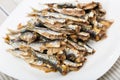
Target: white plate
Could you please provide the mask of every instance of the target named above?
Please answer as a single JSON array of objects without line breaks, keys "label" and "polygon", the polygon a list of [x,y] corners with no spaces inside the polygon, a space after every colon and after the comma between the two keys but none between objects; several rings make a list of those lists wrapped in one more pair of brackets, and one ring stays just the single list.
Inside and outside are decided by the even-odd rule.
[{"label": "white plate", "polygon": [[[102,3],[104,8],[107,10],[107,18],[112,19],[114,19],[115,22],[114,23],[108,31],[108,38],[99,42],[93,43],[92,46],[98,51],[93,55],[89,56],[87,61],[83,67],[78,71],[76,72],[72,72],[65,76],[63,76],[58,73],[45,73],[42,71],[32,68],[22,60],[14,57],[10,54],[6,52],[6,48],[7,50],[9,47],[6,43],[5,45],[3,38],[7,32],[7,28],[15,29],[18,24],[22,22],[24,24],[29,18],[26,17],[29,12],[31,11],[31,7],[35,7],[40,9],[44,7],[42,6],[38,6],[38,4],[46,3],[51,2],[70,2],[74,2],[74,0],[36,0],[25,0],[16,8],[5,22],[1,25],[0,30],[0,71],[1,71],[11,76],[20,80],[59,80],[94,80],[98,78],[104,74],[104,73],[110,69],[110,68],[115,62],[119,56],[120,54],[120,47],[119,49],[120,41],[120,37],[119,33],[120,31],[120,27],[119,29],[120,23],[119,17],[120,11],[116,8],[120,6],[119,4],[119,0],[115,1],[111,0],[94,0]],[[90,0],[80,0],[80,2],[88,2],[92,0]]]}]

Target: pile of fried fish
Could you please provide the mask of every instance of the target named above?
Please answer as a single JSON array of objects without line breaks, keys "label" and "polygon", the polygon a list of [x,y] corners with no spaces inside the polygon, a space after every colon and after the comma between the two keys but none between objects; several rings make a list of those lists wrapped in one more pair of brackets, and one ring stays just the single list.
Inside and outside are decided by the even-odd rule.
[{"label": "pile of fried fish", "polygon": [[27,15],[31,18],[30,19],[25,25],[19,24],[17,30],[13,30],[9,29],[9,33],[7,33],[5,38],[5,42],[13,47],[12,49],[8,49],[9,52],[18,57],[24,60],[33,67],[37,68],[46,72],[53,72],[59,71],[62,75],[66,75],[68,73],[72,71],[77,71],[82,67],[86,60],[86,57],[91,54],[95,53],[95,50],[88,45],[88,42],[91,40],[98,41],[106,37],[106,32],[113,22],[109,20],[106,20],[105,17],[106,12],[102,7],[102,5],[98,2],[93,2],[89,3],[78,3],[74,4],[70,3],[49,3],[44,5],[48,7],[42,10],[32,9],[32,12]]}]

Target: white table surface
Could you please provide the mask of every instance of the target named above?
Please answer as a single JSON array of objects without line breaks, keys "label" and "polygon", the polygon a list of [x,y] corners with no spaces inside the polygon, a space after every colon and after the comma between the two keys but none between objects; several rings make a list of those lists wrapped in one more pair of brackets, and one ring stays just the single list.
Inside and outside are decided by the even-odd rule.
[{"label": "white table surface", "polygon": [[[0,26],[9,15],[12,11],[22,0],[0,0]],[[97,80],[120,80],[120,56],[119,59],[117,61],[109,71],[100,78]],[[4,74],[5,73],[0,72],[0,80],[17,80],[13,78],[11,78],[11,77]]]}]

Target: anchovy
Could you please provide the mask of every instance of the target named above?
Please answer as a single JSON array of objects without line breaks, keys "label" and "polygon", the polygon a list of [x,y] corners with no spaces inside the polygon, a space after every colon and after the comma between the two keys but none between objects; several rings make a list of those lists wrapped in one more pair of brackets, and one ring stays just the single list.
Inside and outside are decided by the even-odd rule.
[{"label": "anchovy", "polygon": [[33,64],[39,66],[43,64],[43,61],[41,61],[37,59],[36,59],[32,62],[28,62],[29,64]]},{"label": "anchovy", "polygon": [[88,45],[84,45],[85,49],[86,47],[87,52],[93,54],[91,53],[95,53],[95,50]]},{"label": "anchovy", "polygon": [[86,52],[90,54],[94,53],[96,51],[88,45],[86,44],[84,44],[80,42],[78,42],[78,44],[69,40],[68,39],[68,43],[72,45],[72,46],[78,50],[80,50],[81,52],[81,50]]},{"label": "anchovy", "polygon": [[[62,32],[60,33],[70,34],[74,32],[75,30],[76,32],[80,31],[80,26],[76,25],[68,25],[60,24],[56,23],[56,27],[55,24],[53,24],[42,22],[38,17],[37,22],[38,23],[39,23],[43,25],[49,29],[54,30],[52,31]],[[40,25],[39,27],[41,27]],[[57,26],[57,24],[58,24],[58,25]]]},{"label": "anchovy", "polygon": [[97,41],[101,39],[104,34],[103,35],[101,31],[106,31],[107,29],[107,27],[108,29],[110,25],[111,26],[113,22],[114,21],[102,20],[98,21],[100,22],[96,22],[96,21],[92,24],[94,25],[93,28],[86,26],[83,27],[82,25],[81,30],[90,34],[92,39],[95,39]]},{"label": "anchovy", "polygon": [[73,62],[68,60],[64,60],[63,62],[66,66],[67,65],[71,67],[75,67],[78,68],[79,67],[83,65],[80,63],[75,63]]},{"label": "anchovy", "polygon": [[85,4],[81,7],[85,10],[88,10],[93,9],[98,6],[98,3],[96,2],[92,2],[90,3]]},{"label": "anchovy", "polygon": [[22,35],[19,36],[21,40],[25,41],[29,43],[30,43],[36,40],[38,36],[38,34],[33,32],[27,31],[20,34]]},{"label": "anchovy", "polygon": [[46,73],[49,72],[53,72],[54,71],[55,73],[56,69],[55,69],[51,66],[46,63],[43,63],[43,61],[41,61],[37,59],[37,60],[34,61],[29,63],[30,62],[28,62],[30,65],[31,66],[38,69],[45,71]]},{"label": "anchovy", "polygon": [[97,36],[98,32],[94,31],[92,27],[93,26],[83,26],[82,25],[81,30],[90,34],[91,38],[95,38]]},{"label": "anchovy", "polygon": [[[10,53],[13,54],[14,56],[21,58],[26,61],[27,63],[30,64],[32,67],[35,67],[39,69],[42,69],[45,70],[45,72],[57,71],[52,66],[50,67],[50,65],[48,66],[48,64],[46,62],[44,63],[42,60],[40,60],[34,56],[34,57],[32,57],[33,55],[31,55],[31,52],[26,52],[18,49],[9,49],[8,51],[9,51]],[[46,64],[45,63],[46,63]]]},{"label": "anchovy", "polygon": [[87,44],[83,44],[83,43],[79,41],[78,44],[79,45],[85,47],[87,51],[87,53],[92,54],[96,51]]},{"label": "anchovy", "polygon": [[[73,30],[75,30],[78,31],[79,29],[78,28],[80,28],[81,27],[82,28],[82,30],[89,32],[92,34],[92,31],[90,29],[88,29],[88,27],[85,24],[82,24],[77,22],[74,22],[72,21],[72,24],[70,20],[69,21],[67,21],[67,25],[62,23],[55,23],[54,25],[53,24],[43,22],[39,18],[36,18],[34,19],[35,20],[35,23],[40,24],[41,26],[38,27],[45,27],[46,28],[47,27],[49,29],[53,30],[54,31],[62,32],[62,33],[72,33],[73,32]],[[84,25],[85,27],[82,26],[82,27],[80,25]],[[70,21],[70,24],[69,24]],[[32,21],[33,22],[33,20]],[[77,29],[78,29],[78,30]]]},{"label": "anchovy", "polygon": [[78,34],[78,38],[84,41],[88,40],[90,38],[90,34],[85,32],[79,32]]},{"label": "anchovy", "polygon": [[8,29],[9,33],[7,34],[11,35],[15,35],[21,32],[25,32],[27,27],[23,27],[23,28],[16,30],[14,30]]},{"label": "anchovy", "polygon": [[64,9],[66,8],[61,9],[53,8],[54,10],[60,13],[67,15],[73,16],[80,17],[84,15],[85,15],[85,11],[83,9],[73,8],[75,9],[70,8]]},{"label": "anchovy", "polygon": [[84,59],[85,52],[82,52],[76,49],[74,49],[74,47],[68,44],[67,43],[67,48],[65,48],[66,58],[71,61],[76,62],[83,62],[85,58]]},{"label": "anchovy", "polygon": [[61,45],[65,45],[63,41],[57,41],[59,40],[55,41],[41,42],[38,41],[33,43],[27,44],[26,42],[18,40],[10,40],[8,44],[15,48],[19,48],[23,46],[28,47],[30,47],[36,50],[41,51],[42,51],[50,47],[56,47],[57,48],[61,46]]},{"label": "anchovy", "polygon": [[68,29],[70,29],[77,33],[80,32],[81,26],[77,25],[70,24],[72,25],[64,26]]},{"label": "anchovy", "polygon": [[55,40],[57,41],[52,41],[44,42],[42,43],[38,41],[33,43],[29,44],[30,47],[36,50],[41,52],[42,51],[48,48],[54,48],[52,47],[57,48],[58,48],[62,45],[64,45],[64,42],[62,41]]},{"label": "anchovy", "polygon": [[[43,63],[43,62],[38,60],[38,59],[35,58],[31,59],[31,62],[30,59],[31,55],[32,55],[30,51],[29,52],[27,51],[21,50],[18,48],[14,48],[16,49],[8,49],[7,51],[14,55],[15,56],[23,59],[28,63],[30,63],[38,65],[42,65]],[[28,61],[28,59],[29,59],[29,60]]]},{"label": "anchovy", "polygon": [[13,39],[18,40],[16,39],[21,40],[28,42],[29,43],[36,41],[43,42],[49,41],[51,40],[47,38],[34,32],[30,32],[28,31],[26,32],[22,32],[18,34],[10,35],[8,33],[8,35],[10,39]]},{"label": "anchovy", "polygon": [[58,18],[60,18],[67,19],[75,21],[82,23],[87,23],[88,25],[88,21],[84,20],[85,19],[77,18],[72,16],[66,15],[60,13],[54,12],[46,12],[45,14],[33,12],[34,13],[29,14],[32,16],[39,16],[37,17],[42,16],[52,16]]},{"label": "anchovy", "polygon": [[96,2],[92,2],[90,3],[85,3],[87,4],[81,3],[76,3],[78,4],[74,3],[61,3],[55,4],[57,3],[49,4],[45,4],[48,6],[54,8],[60,8],[58,9],[67,8],[81,8],[85,10],[88,10],[93,9],[98,6],[100,9],[101,7],[100,3]]},{"label": "anchovy", "polygon": [[53,39],[51,40],[56,39],[64,39],[65,38],[65,34],[53,31],[45,28],[36,27],[32,28],[31,28],[28,30],[36,32],[45,37],[49,39]]},{"label": "anchovy", "polygon": [[79,51],[75,50],[76,49],[66,48],[65,51],[67,55],[72,54],[74,54],[75,57],[78,57],[79,55]]},{"label": "anchovy", "polygon": [[95,12],[96,10],[96,14],[94,15],[96,15],[98,19],[104,18],[104,17],[106,13],[107,12],[103,9],[96,9]]},{"label": "anchovy", "polygon": [[25,58],[21,55],[26,55],[27,53],[18,49],[19,48],[14,48],[16,49],[7,49],[9,50],[6,50],[15,56],[21,58]]},{"label": "anchovy", "polygon": [[106,29],[110,27],[113,23],[112,19],[111,21],[109,20],[110,21],[106,20],[102,20],[102,19],[98,22],[101,24],[104,26],[105,26]]},{"label": "anchovy", "polygon": [[68,72],[66,67],[68,66],[63,65],[65,66],[61,65],[63,66],[59,65],[60,63],[55,56],[52,55],[51,57],[51,55],[43,54],[39,52],[35,51],[32,51],[33,55],[34,53],[38,59],[44,62],[46,62],[50,65],[52,66],[56,69],[63,75],[67,74],[67,72]]},{"label": "anchovy", "polygon": [[76,8],[76,4],[70,3],[53,3],[51,4],[44,4],[47,5],[49,7],[62,9],[63,8]]},{"label": "anchovy", "polygon": [[[58,18],[51,16],[46,16],[48,15],[45,16],[39,15],[39,19],[43,22],[44,22],[48,23],[53,24],[57,22],[64,23],[65,21],[66,20],[62,18]],[[32,13],[28,15],[31,16],[33,16],[39,14],[41,13]]]},{"label": "anchovy", "polygon": [[46,72],[57,71],[51,66],[50,68],[50,64],[48,67],[48,64],[46,64],[42,61],[38,59],[34,56],[35,58],[32,57],[31,52],[27,52],[17,49],[9,49],[8,52],[9,52],[15,56],[23,59],[24,60],[33,67],[35,67],[39,69],[42,69]]},{"label": "anchovy", "polygon": [[38,39],[35,41],[38,41],[42,43],[46,42],[51,41],[51,40],[41,35],[39,35]]},{"label": "anchovy", "polygon": [[82,51],[86,51],[85,47],[81,46],[74,42],[73,41],[67,40],[68,44],[72,45],[75,49]]},{"label": "anchovy", "polygon": [[74,49],[69,48],[65,48],[66,57],[68,60],[75,61],[78,56],[79,58],[79,51],[78,51]]},{"label": "anchovy", "polygon": [[50,55],[58,54],[62,54],[63,50],[67,47],[64,46],[59,47],[57,48],[58,47],[53,47],[49,48],[51,47],[47,48],[47,54]]},{"label": "anchovy", "polygon": [[14,40],[9,40],[8,44],[12,46],[14,48],[18,48],[22,46],[27,46],[27,43],[23,41],[19,40],[18,40],[12,39]]},{"label": "anchovy", "polygon": [[6,34],[7,37],[5,38],[9,38],[8,42],[11,38],[12,41],[12,39],[17,40],[21,39],[18,37],[22,34],[18,33],[16,34]]},{"label": "anchovy", "polygon": [[[62,24],[57,23],[53,24],[45,22],[42,22],[41,19],[38,18],[34,20],[37,22],[34,22],[38,24],[37,27],[40,27],[44,26],[44,28],[47,28],[54,31],[63,33],[68,34],[73,32],[74,31],[70,29],[62,28],[66,25],[64,25],[61,23]],[[56,25],[55,26],[55,24],[56,24]]]}]

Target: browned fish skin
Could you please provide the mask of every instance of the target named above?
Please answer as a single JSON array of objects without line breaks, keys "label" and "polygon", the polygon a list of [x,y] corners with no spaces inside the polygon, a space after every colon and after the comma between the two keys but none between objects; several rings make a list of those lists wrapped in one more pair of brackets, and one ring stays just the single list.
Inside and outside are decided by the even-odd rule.
[{"label": "browned fish skin", "polygon": [[42,61],[47,63],[52,66],[60,72],[61,74],[66,75],[67,73],[67,69],[65,68],[63,68],[66,67],[64,64],[64,67],[63,66],[62,64],[61,66],[60,63],[55,56],[51,55],[53,56],[45,54],[44,54],[34,51],[33,50],[33,54],[35,54],[38,59]]},{"label": "browned fish skin", "polygon": [[21,33],[20,39],[29,43],[31,43],[37,39],[38,35],[38,34],[34,32],[30,32],[29,31]]},{"label": "browned fish skin", "polygon": [[70,8],[64,9],[66,8],[60,9],[58,9],[54,8],[54,10],[60,13],[62,13],[68,15],[79,17],[83,16],[84,14],[85,16],[85,11],[81,9],[73,8],[75,9]]},{"label": "browned fish skin", "polygon": [[80,46],[76,43],[72,41],[68,40],[68,44],[72,45],[74,48],[80,51],[85,51],[86,49],[82,46]]},{"label": "browned fish skin", "polygon": [[32,29],[28,29],[31,31],[37,32],[39,34],[47,38],[52,40],[57,39],[64,39],[65,38],[65,34],[53,31],[49,30],[49,29],[36,27]]},{"label": "browned fish skin", "polygon": [[72,71],[78,71],[84,64],[87,59],[87,56],[92,54],[96,52],[95,51],[90,45],[92,44],[88,42],[92,40],[97,41],[99,41],[105,38],[106,38],[107,34],[106,33],[109,27],[112,25],[113,21],[108,20],[105,18],[106,12],[103,8],[100,2],[93,2],[87,3],[49,3],[44,5],[48,7],[47,8],[40,10],[39,10],[32,8],[32,12],[27,15],[31,19],[26,23],[28,24],[22,25],[21,23],[17,26],[17,30],[14,30],[8,29],[9,33],[7,33],[5,38],[4,39],[7,44],[12,46],[14,48],[7,51],[11,53],[11,54],[22,59],[26,62],[31,66],[40,70],[42,70],[46,72],[54,72],[58,71],[63,75],[65,75]]},{"label": "browned fish skin", "polygon": [[96,6],[97,8],[97,3],[95,2],[90,2],[92,3],[88,3],[82,6],[83,9],[87,10],[94,9]]},{"label": "browned fish skin", "polygon": [[61,9],[64,8],[76,8],[76,5],[74,5],[70,3],[63,3],[61,4],[53,3],[51,4],[45,4],[48,6],[53,8],[53,7]]}]

